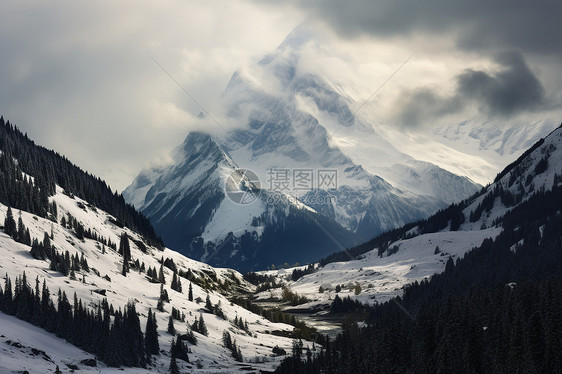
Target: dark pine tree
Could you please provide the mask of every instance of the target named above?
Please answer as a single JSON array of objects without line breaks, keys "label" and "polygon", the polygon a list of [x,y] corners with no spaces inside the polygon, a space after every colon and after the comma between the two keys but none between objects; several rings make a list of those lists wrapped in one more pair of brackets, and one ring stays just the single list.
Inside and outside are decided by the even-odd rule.
[{"label": "dark pine tree", "polygon": [[26,243],[25,242],[25,234],[26,228],[23,222],[21,215],[21,210],[18,219],[17,230],[17,234],[15,238],[15,240],[21,243],[28,244]]},{"label": "dark pine tree", "polygon": [[160,350],[159,346],[158,337],[157,327],[156,314],[149,309],[145,333],[145,350],[148,356],[154,355],[158,355]]},{"label": "dark pine tree", "polygon": [[208,336],[208,330],[205,323],[203,316],[200,312],[200,314],[198,322],[198,326],[197,331],[203,335]]},{"label": "dark pine tree", "polygon": [[15,238],[17,234],[17,228],[16,224],[11,207],[8,206],[8,208],[4,223],[4,231],[5,233],[13,238]]},{"label": "dark pine tree", "polygon": [[158,274],[158,282],[165,284],[165,279],[163,266],[163,262],[162,260]]},{"label": "dark pine tree", "polygon": [[120,240],[119,252],[118,253],[123,256],[123,260],[122,275],[126,275],[128,273],[129,269],[129,263],[131,260],[131,255],[129,239],[128,235],[126,233],[122,233]]},{"label": "dark pine tree", "polygon": [[180,374],[179,368],[177,364],[176,357],[173,355],[172,354],[169,369],[170,373],[173,374]]},{"label": "dark pine tree", "polygon": [[126,307],[123,322],[123,329],[125,341],[126,343],[124,348],[129,350],[130,366],[141,367],[145,367],[144,342],[144,338],[141,329],[139,319],[134,302],[129,302]]},{"label": "dark pine tree", "polygon": [[167,332],[172,335],[175,335],[176,331],[174,325],[173,318],[170,314],[167,330]]},{"label": "dark pine tree", "polygon": [[177,272],[174,272],[173,275],[171,284],[170,288],[180,293],[182,292],[182,286],[180,278],[177,274]]},{"label": "dark pine tree", "polygon": [[205,305],[205,307],[211,314],[213,311],[213,306],[210,300],[210,297],[208,293],[207,293]]},{"label": "dark pine tree", "polygon": [[175,343],[173,341],[172,344],[172,356],[173,356],[188,363],[190,362],[189,360],[187,347],[185,345],[182,341],[179,335],[178,337],[177,335]]}]

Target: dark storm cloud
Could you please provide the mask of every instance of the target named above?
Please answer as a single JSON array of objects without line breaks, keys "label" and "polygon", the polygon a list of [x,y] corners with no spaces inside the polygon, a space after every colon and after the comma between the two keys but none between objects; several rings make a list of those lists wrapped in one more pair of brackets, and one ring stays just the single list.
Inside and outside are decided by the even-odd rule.
[{"label": "dark storm cloud", "polygon": [[562,1],[543,1],[516,0],[506,1],[470,0],[453,1],[449,0],[359,0],[350,1],[332,0],[305,0],[294,3],[314,17],[320,18],[341,33],[350,36],[369,34],[378,37],[407,36],[420,32],[454,36],[457,46],[464,49],[514,49],[545,54],[562,54],[562,28],[560,24],[560,16],[562,9]]},{"label": "dark storm cloud", "polygon": [[457,113],[463,110],[471,103],[476,104],[480,113],[490,116],[497,116],[508,117],[524,112],[530,112],[549,108],[542,84],[535,76],[519,52],[503,52],[495,56],[494,60],[501,67],[493,73],[480,70],[468,69],[456,77],[457,84],[455,93],[449,97],[441,95],[430,88],[420,88],[403,93],[397,106],[399,109],[397,115],[400,123],[407,126],[416,126],[442,116]]},{"label": "dark storm cloud", "polygon": [[468,70],[458,76],[458,94],[462,97],[476,101],[482,109],[490,114],[508,116],[523,111],[531,111],[539,109],[546,105],[546,101],[543,86],[526,64],[521,54],[513,52],[499,54],[495,60],[504,67],[495,74],[489,74],[483,71]]}]

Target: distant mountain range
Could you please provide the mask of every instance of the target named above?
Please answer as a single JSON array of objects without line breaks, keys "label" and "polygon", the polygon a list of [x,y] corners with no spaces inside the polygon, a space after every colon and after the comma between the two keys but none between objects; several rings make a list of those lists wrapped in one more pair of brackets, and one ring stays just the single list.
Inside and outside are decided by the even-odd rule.
[{"label": "distant mountain range", "polygon": [[[362,288],[362,295],[355,297],[365,303],[381,302],[402,294],[403,288],[409,284],[422,281],[444,271],[448,258],[456,261],[487,240],[494,240],[500,236],[504,237],[509,249],[514,252],[531,239],[526,235],[535,235],[538,231],[515,233],[519,225],[527,219],[548,220],[547,213],[551,216],[561,215],[562,208],[558,203],[562,189],[562,127],[559,127],[533,145],[497,175],[494,182],[469,198],[455,203],[423,220],[411,223],[391,231],[353,248],[330,255],[320,261],[318,270],[289,284],[293,290],[320,304],[332,302],[330,292],[339,284],[354,286],[357,282]],[[293,269],[282,269],[266,273],[284,279]],[[318,286],[322,286],[327,293],[318,293]],[[542,230],[537,225],[536,230]]]}]

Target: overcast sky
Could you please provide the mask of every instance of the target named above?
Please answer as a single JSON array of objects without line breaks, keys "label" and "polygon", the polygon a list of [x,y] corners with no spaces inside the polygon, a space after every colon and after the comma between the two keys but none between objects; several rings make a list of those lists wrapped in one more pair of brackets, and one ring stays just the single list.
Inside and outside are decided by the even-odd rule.
[{"label": "overcast sky", "polygon": [[324,0],[279,1],[174,1],[44,1],[2,0],[0,4],[0,112],[38,142],[63,154],[83,168],[103,178],[120,191],[129,184],[142,167],[163,161],[193,126],[201,109],[150,57],[155,59],[211,113],[219,112],[218,99],[234,71],[254,63],[277,46],[292,29],[303,22],[314,28],[337,58],[323,60],[323,72],[333,75],[359,102],[367,98],[379,84],[409,57],[414,56],[366,109],[366,113],[375,113],[377,121],[409,131],[427,131],[430,127],[467,119],[496,122],[505,125],[519,121],[559,120],[562,97],[562,30],[559,19],[562,9],[561,1],[408,0],[380,0],[346,1]]}]

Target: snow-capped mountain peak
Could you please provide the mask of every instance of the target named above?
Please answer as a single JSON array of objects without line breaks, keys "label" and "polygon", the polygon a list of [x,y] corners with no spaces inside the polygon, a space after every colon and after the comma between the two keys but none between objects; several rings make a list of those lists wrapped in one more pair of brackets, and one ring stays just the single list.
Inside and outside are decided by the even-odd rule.
[{"label": "snow-capped mountain peak", "polygon": [[[423,218],[453,201],[466,197],[479,188],[467,178],[457,176],[432,164],[421,162],[402,152],[353,111],[354,101],[339,90],[328,79],[303,68],[302,59],[308,56],[304,51],[315,43],[314,35],[302,26],[292,32],[280,46],[256,64],[234,73],[221,98],[234,130],[211,139],[202,135],[188,137],[177,153],[175,164],[164,170],[143,171],[124,192],[125,198],[148,216],[167,244],[199,259],[222,261],[256,247],[239,258],[244,267],[264,266],[263,257],[272,259],[263,246],[273,232],[271,226],[292,227],[283,221],[298,218],[287,211],[287,204],[278,205],[278,200],[287,200],[293,213],[320,215],[339,227],[344,245],[350,245],[411,221]],[[236,206],[227,200],[223,191],[225,177],[237,168],[248,169],[258,176],[268,201],[261,199],[253,206]],[[313,248],[295,253],[287,261],[302,262],[311,257],[307,253],[323,253],[313,243]],[[362,142],[356,149],[341,146],[342,136]],[[332,241],[324,250],[325,254],[343,245]],[[322,185],[328,173],[333,184]],[[229,223],[224,215],[238,217]],[[253,238],[249,242],[241,239],[246,236]],[[315,231],[318,225],[309,221]],[[307,206],[306,213],[298,206]],[[303,187],[304,174],[308,183]]]}]

